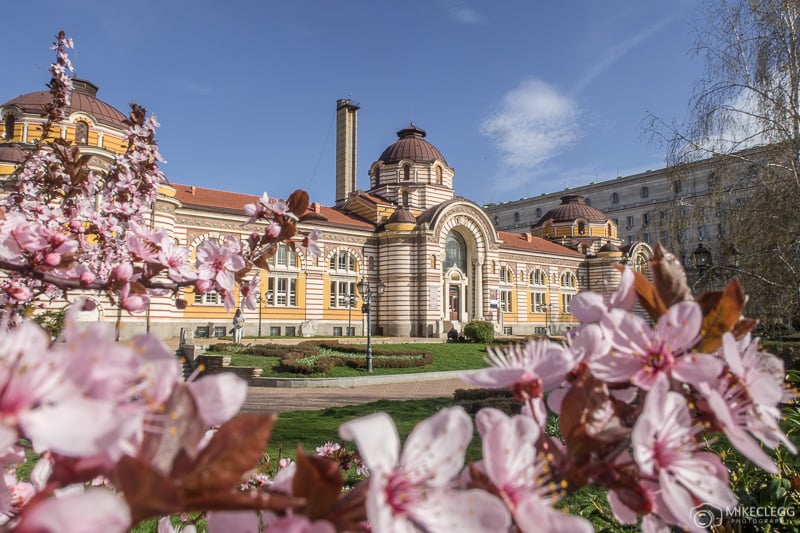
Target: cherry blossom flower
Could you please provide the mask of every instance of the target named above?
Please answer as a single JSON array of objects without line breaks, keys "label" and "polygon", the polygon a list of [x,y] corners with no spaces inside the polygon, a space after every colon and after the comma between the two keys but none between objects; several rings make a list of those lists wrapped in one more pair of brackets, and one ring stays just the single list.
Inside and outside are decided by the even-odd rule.
[{"label": "cherry blossom flower", "polygon": [[303,246],[308,249],[312,256],[317,257],[322,256],[322,250],[318,242],[322,235],[322,233],[319,229],[315,228],[303,239]]},{"label": "cherry blossom flower", "polygon": [[189,255],[188,249],[175,243],[172,239],[167,238],[161,241],[160,250],[157,257],[159,263],[167,267],[170,279],[177,282],[192,281],[198,277],[188,263]]},{"label": "cherry blossom flower", "polygon": [[484,408],[476,415],[476,425],[482,437],[483,460],[480,465],[512,513],[518,526],[524,531],[561,532],[589,532],[594,530],[588,520],[566,514],[551,507],[557,499],[544,457],[538,455],[537,442],[541,435],[541,428],[531,417],[518,415],[510,417],[496,409]]},{"label": "cherry blossom flower", "polygon": [[84,533],[88,531],[101,531],[105,533],[126,532],[131,524],[130,511],[122,498],[108,490],[101,488],[90,488],[84,491],[71,491],[62,496],[46,499],[26,508],[22,514],[21,519],[14,531],[21,533]]},{"label": "cherry blossom flower", "polygon": [[399,438],[394,423],[388,415],[381,412],[347,422],[340,427],[340,437],[349,440],[355,440],[361,455],[371,472],[367,502],[367,513],[372,529],[376,531],[474,532],[479,531],[493,532],[507,530],[511,518],[500,500],[482,490],[454,490],[454,480],[463,464],[465,450],[472,437],[472,421],[462,408],[454,407],[441,411],[417,425],[409,436],[401,453]]},{"label": "cherry blossom flower", "polygon": [[784,380],[783,362],[774,355],[758,351],[758,339],[750,341],[749,336],[743,341],[744,354],[740,354],[740,346],[729,332],[723,335],[722,352],[728,364],[729,372],[713,383],[701,384],[699,388],[717,422],[732,444],[744,455],[768,472],[777,473],[777,468],[772,460],[760,447],[751,434],[773,449],[782,443],[793,453],[797,453],[796,447],[783,432],[778,423],[781,417],[779,404],[786,399],[787,391],[783,386]]},{"label": "cherry blossom flower", "polygon": [[694,302],[680,302],[669,308],[668,312],[660,317],[653,330],[640,316],[619,310],[612,310],[603,319],[602,323],[608,332],[612,345],[610,352],[605,356],[593,358],[588,364],[595,377],[610,383],[630,382],[646,390],[650,388],[660,374],[666,373],[685,383],[694,384],[715,379],[723,370],[723,362],[712,355],[687,352],[698,341],[703,315],[699,305]]},{"label": "cherry blossom flower", "polygon": [[229,292],[233,291],[235,280],[234,274],[245,267],[245,262],[239,254],[232,251],[230,247],[225,244],[221,244],[211,240],[206,240],[198,247],[196,255],[196,260],[198,272],[198,278],[202,280],[214,280],[219,287]]},{"label": "cherry blossom flower", "polygon": [[654,381],[645,400],[643,410],[632,431],[631,438],[633,456],[643,476],[658,481],[660,496],[679,526],[695,531],[706,531],[694,524],[691,518],[691,508],[695,506],[695,500],[725,509],[734,506],[737,500],[728,485],[728,474],[719,457],[709,452],[699,452],[700,444],[695,441],[695,436],[703,428],[693,423],[685,398],[678,393],[669,391],[668,377],[662,373]]},{"label": "cherry blossom flower", "polygon": [[544,393],[552,391],[562,384],[566,376],[575,366],[574,356],[571,351],[557,343],[543,340],[532,340],[524,345],[514,345],[505,348],[487,347],[488,356],[486,360],[490,368],[462,374],[462,380],[471,384],[491,388],[510,388],[517,400],[531,402],[533,413],[539,413],[536,417],[540,424],[544,424],[546,412],[543,401]]},{"label": "cherry blossom flower", "polygon": [[637,302],[637,295],[633,287],[634,279],[634,272],[626,266],[622,273],[619,285],[611,295],[605,296],[597,292],[587,291],[581,292],[575,295],[570,302],[570,312],[583,323],[599,322],[611,309],[619,309],[631,312]]}]

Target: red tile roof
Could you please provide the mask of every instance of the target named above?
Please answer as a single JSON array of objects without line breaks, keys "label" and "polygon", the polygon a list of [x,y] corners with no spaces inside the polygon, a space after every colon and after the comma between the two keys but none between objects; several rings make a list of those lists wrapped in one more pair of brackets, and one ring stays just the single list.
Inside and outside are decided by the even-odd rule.
[{"label": "red tile roof", "polygon": [[[243,208],[245,204],[258,202],[260,196],[217,190],[194,186],[171,183],[170,185],[176,190],[176,197],[183,205],[203,210],[214,210],[243,215]],[[355,215],[343,212],[334,208],[319,205],[319,212],[326,220],[317,219],[308,223],[315,225],[325,225],[344,226],[368,229],[374,229],[375,225]],[[311,205],[307,213],[314,213],[314,204]]]},{"label": "red tile roof", "polygon": [[526,250],[535,252],[574,256],[575,257],[584,257],[581,253],[548,240],[528,234],[522,234],[509,232],[499,231],[498,234],[504,245],[511,248]]}]

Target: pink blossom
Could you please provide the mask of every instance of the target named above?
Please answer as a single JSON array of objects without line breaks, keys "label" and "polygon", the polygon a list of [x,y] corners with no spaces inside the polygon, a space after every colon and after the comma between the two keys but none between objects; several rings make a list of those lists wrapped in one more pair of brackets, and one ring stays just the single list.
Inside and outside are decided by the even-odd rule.
[{"label": "pink blossom", "polygon": [[242,298],[242,307],[249,309],[258,309],[258,302],[257,298],[260,290],[260,279],[258,276],[254,276],[248,281],[241,283],[240,288],[240,294]]},{"label": "pink blossom", "polygon": [[634,272],[626,266],[622,273],[619,285],[611,295],[605,296],[597,292],[585,291],[575,295],[570,302],[570,312],[583,323],[599,322],[611,309],[618,309],[629,311],[633,309],[637,301],[637,295],[633,287],[634,279]]},{"label": "pink blossom", "polygon": [[497,409],[484,408],[476,415],[476,424],[482,437],[483,459],[480,465],[499,493],[523,531],[562,532],[589,532],[594,530],[588,520],[566,514],[552,506],[557,500],[552,481],[547,474],[547,467],[543,456],[538,455],[537,443],[541,435],[541,428],[532,418],[520,415],[509,417]]},{"label": "pink blossom", "polygon": [[567,375],[575,366],[574,356],[569,350],[557,343],[541,340],[532,340],[524,345],[514,345],[506,348],[488,347],[486,361],[491,367],[462,375],[464,382],[491,388],[501,388],[510,387],[515,396],[521,400],[533,400],[541,403],[544,392],[552,391],[562,383]]},{"label": "pink blossom", "polygon": [[505,531],[511,518],[501,501],[482,490],[454,490],[454,480],[463,465],[465,450],[472,437],[472,422],[462,407],[454,407],[443,410],[420,423],[411,431],[401,455],[399,438],[394,423],[388,415],[380,412],[348,422],[340,426],[340,436],[345,439],[354,440],[371,474],[367,499],[367,515],[374,531]]},{"label": "pink blossom", "polygon": [[722,361],[712,355],[688,353],[698,340],[703,318],[702,311],[696,302],[681,302],[672,306],[666,314],[662,315],[653,330],[640,316],[615,309],[604,317],[602,323],[609,333],[612,345],[610,352],[605,356],[593,358],[588,364],[595,377],[610,383],[630,382],[646,390],[650,388],[659,375],[666,373],[681,381],[691,384],[712,380],[719,376],[723,368]]},{"label": "pink blossom", "polygon": [[658,481],[660,497],[677,522],[672,522],[694,531],[705,531],[692,523],[691,509],[697,500],[725,509],[735,505],[736,498],[728,485],[727,471],[717,455],[699,451],[701,446],[695,439],[695,434],[703,430],[701,426],[694,425],[685,399],[679,394],[668,390],[669,385],[667,377],[663,372],[655,379],[645,400],[643,410],[632,431],[631,440],[634,458],[643,476]]},{"label": "pink blossom", "polygon": [[772,354],[758,351],[758,339],[749,342],[749,338],[743,343],[744,355],[740,354],[740,347],[731,333],[724,333],[722,351],[728,364],[729,372],[713,383],[701,384],[699,388],[718,423],[732,444],[744,455],[768,472],[777,473],[777,468],[772,460],[761,448],[751,435],[756,437],[769,447],[775,448],[782,443],[793,453],[797,453],[797,449],[780,428],[779,421],[782,416],[779,405],[785,398],[783,362]]},{"label": "pink blossom", "polygon": [[203,420],[209,425],[216,425],[224,423],[238,413],[247,395],[247,382],[230,373],[223,373],[214,375],[205,376],[195,381],[188,382],[187,387],[194,397]]},{"label": "pink blossom", "polygon": [[61,497],[47,499],[26,508],[22,514],[20,522],[14,530],[19,533],[85,533],[93,531],[101,531],[105,533],[125,533],[131,524],[130,511],[122,498],[105,489],[99,488],[90,488],[83,492],[71,492]]},{"label": "pink blossom", "polygon": [[189,256],[189,252],[186,247],[177,245],[172,239],[164,239],[161,243],[160,251],[158,253],[158,262],[168,268],[168,275],[173,281],[180,282],[191,281],[195,280],[197,276],[188,263]]},{"label": "pink blossom", "polygon": [[210,240],[206,240],[198,247],[196,257],[199,280],[214,280],[220,288],[224,289],[229,292],[233,290],[235,279],[234,274],[245,267],[245,263],[241,256],[233,251],[229,247]]},{"label": "pink blossom", "polygon": [[318,242],[322,235],[322,232],[318,228],[314,228],[308,235],[306,235],[303,241],[303,246],[308,249],[313,257],[318,257],[322,255],[322,250]]}]

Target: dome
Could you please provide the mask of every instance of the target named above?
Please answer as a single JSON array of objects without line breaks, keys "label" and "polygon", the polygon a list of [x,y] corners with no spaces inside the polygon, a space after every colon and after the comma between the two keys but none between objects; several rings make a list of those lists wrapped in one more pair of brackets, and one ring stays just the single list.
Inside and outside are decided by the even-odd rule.
[{"label": "dome", "polygon": [[[110,105],[96,98],[98,87],[88,81],[75,78],[73,82],[73,89],[70,105],[66,113],[83,112],[91,116],[99,123],[121,130],[127,129],[127,125],[125,124],[126,116]],[[39,91],[18,96],[0,105],[0,107],[13,106],[20,107],[24,113],[43,114],[46,105],[52,102],[52,97],[49,91]]]},{"label": "dome", "polygon": [[412,213],[406,208],[400,207],[394,211],[392,215],[388,218],[388,223],[409,223],[416,224],[416,219]]},{"label": "dome", "polygon": [[539,225],[545,221],[551,220],[555,223],[564,222],[571,222],[579,219],[583,219],[591,223],[603,223],[607,221],[608,217],[600,211],[586,204],[583,196],[575,195],[568,195],[561,198],[561,204],[547,212],[535,225]]},{"label": "dome", "polygon": [[387,148],[384,151],[378,159],[385,164],[397,163],[403,160],[409,160],[420,163],[429,163],[435,160],[440,160],[446,164],[445,159],[437,148],[424,139],[426,132],[410,123],[409,126],[397,132],[398,140]]}]

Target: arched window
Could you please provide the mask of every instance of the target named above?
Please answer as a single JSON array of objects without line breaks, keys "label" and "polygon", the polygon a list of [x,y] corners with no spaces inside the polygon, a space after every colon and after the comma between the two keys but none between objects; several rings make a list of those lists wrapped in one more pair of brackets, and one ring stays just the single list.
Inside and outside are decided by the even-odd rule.
[{"label": "arched window", "polygon": [[437,166],[436,169],[436,184],[441,185],[443,184],[443,174],[442,167]]},{"label": "arched window", "polygon": [[279,243],[276,253],[269,260],[270,270],[267,275],[264,305],[272,307],[297,307],[297,281],[301,263],[300,259],[294,249],[283,243]]},{"label": "arched window", "polygon": [[75,135],[76,143],[81,144],[88,144],[88,124],[84,121],[78,121],[76,124],[76,133]]},{"label": "arched window", "polygon": [[531,312],[536,313],[545,312],[546,306],[546,290],[547,278],[545,273],[541,269],[537,268],[530,274],[530,283],[531,287],[530,292]]},{"label": "arched window", "polygon": [[458,268],[465,273],[467,272],[467,249],[465,240],[459,233],[451,230],[446,239],[445,248],[445,259],[442,264],[443,271],[447,271],[454,266]]},{"label": "arched window", "polygon": [[329,268],[331,272],[355,272],[358,270],[356,257],[349,250],[338,250],[330,256],[329,263]]},{"label": "arched window", "polygon": [[13,139],[15,130],[15,126],[16,118],[13,113],[9,113],[5,116],[4,127],[5,128],[4,135],[4,139],[9,140]]},{"label": "arched window", "polygon": [[568,271],[562,274],[561,279],[561,286],[565,288],[575,288],[577,285],[575,276],[572,272]]},{"label": "arched window", "polygon": [[403,166],[403,179],[406,180],[410,180],[411,178],[411,165],[407,164]]},{"label": "arched window", "polygon": [[571,300],[577,290],[577,280],[575,276],[572,272],[568,271],[562,274],[561,279],[561,285],[562,289],[561,294],[561,313],[570,313],[570,308]]},{"label": "arched window", "polygon": [[409,207],[410,203],[409,191],[403,191],[402,194],[402,205],[405,207]]},{"label": "arched window", "polygon": [[530,274],[530,284],[536,286],[545,286],[547,282],[547,278],[544,272],[541,269],[537,268]]},{"label": "arched window", "polygon": [[649,197],[649,188],[645,186],[644,185],[641,189],[640,193],[642,198],[646,198]]},{"label": "arched window", "polygon": [[578,222],[578,231],[579,235],[584,235],[585,233],[585,224],[582,220],[581,222]]},{"label": "arched window", "polygon": [[500,282],[506,284],[513,284],[513,269],[504,265],[500,267]]}]

